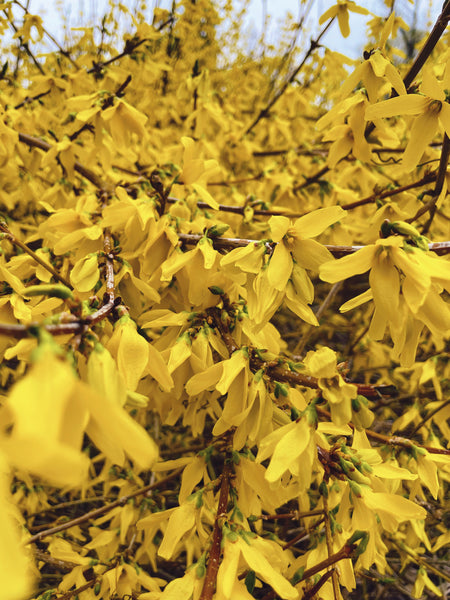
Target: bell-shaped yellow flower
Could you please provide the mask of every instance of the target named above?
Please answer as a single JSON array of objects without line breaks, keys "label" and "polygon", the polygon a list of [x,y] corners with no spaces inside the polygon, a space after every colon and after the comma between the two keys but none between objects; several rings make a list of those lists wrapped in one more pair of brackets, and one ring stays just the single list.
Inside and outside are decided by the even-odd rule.
[{"label": "bell-shaped yellow flower", "polygon": [[432,140],[438,129],[443,129],[450,137],[450,107],[446,100],[445,90],[450,88],[450,70],[447,66],[443,81],[439,83],[431,70],[425,70],[420,88],[420,94],[408,94],[389,99],[370,106],[366,110],[365,119],[370,120],[392,117],[396,115],[417,115],[412,124],[410,139],[403,155],[403,167],[410,172],[418,163],[427,146]]},{"label": "bell-shaped yellow flower", "polygon": [[284,291],[292,272],[293,260],[304,269],[317,271],[320,265],[330,259],[331,254],[323,245],[312,239],[320,234],[328,227],[343,218],[347,214],[339,205],[314,211],[297,219],[293,225],[287,217],[281,216],[272,216],[269,221],[273,241],[277,243],[268,267],[268,279],[271,286],[280,291]]},{"label": "bell-shaped yellow flower", "polygon": [[370,270],[369,279],[370,289],[342,305],[339,311],[344,312],[373,299],[375,308],[368,334],[375,340],[382,339],[388,325],[395,344],[394,350],[404,367],[413,362],[421,330],[424,324],[440,339],[450,331],[450,308],[440,295],[443,287],[448,289],[450,280],[450,268],[449,263],[432,254],[411,246],[404,249],[405,239],[401,236],[392,236],[365,247],[352,254],[338,260],[329,262],[320,267],[320,276],[323,280],[333,283]]},{"label": "bell-shaped yellow flower", "polygon": [[335,352],[331,349],[327,347],[322,347],[317,351],[308,353],[304,361],[305,366],[307,367],[311,375],[318,378],[318,384],[323,396],[329,403],[333,423],[337,425],[344,425],[350,421],[352,417],[352,411],[351,400],[357,397],[357,387],[353,384],[346,383],[337,370],[337,358]]},{"label": "bell-shaped yellow flower", "polygon": [[355,4],[355,2],[351,0],[338,0],[336,4],[328,9],[325,13],[323,13],[319,20],[319,25],[330,19],[337,17],[341,33],[345,39],[350,34],[349,21],[349,11],[364,15],[369,14],[368,10]]}]

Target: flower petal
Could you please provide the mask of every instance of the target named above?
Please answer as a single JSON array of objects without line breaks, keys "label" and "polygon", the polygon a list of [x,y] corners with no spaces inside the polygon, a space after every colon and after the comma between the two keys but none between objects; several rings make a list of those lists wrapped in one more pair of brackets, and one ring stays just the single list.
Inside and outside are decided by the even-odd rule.
[{"label": "flower petal", "polygon": [[370,269],[376,250],[375,246],[369,245],[364,247],[352,254],[337,260],[330,261],[322,265],[319,270],[320,278],[330,283],[334,283],[346,279],[351,276],[363,273]]},{"label": "flower petal", "polygon": [[277,290],[284,291],[292,271],[292,266],[293,264],[291,255],[285,244],[282,242],[277,243],[269,263],[267,270],[267,277],[270,284],[272,286]]},{"label": "flower petal", "polygon": [[438,127],[438,114],[433,111],[426,111],[424,114],[419,116],[415,119],[411,129],[411,136],[404,154],[403,157],[402,164],[407,171],[412,171],[418,163],[427,146],[432,140]]},{"label": "flower petal", "polygon": [[440,86],[438,81],[434,75],[431,69],[424,69],[423,73],[422,82],[420,86],[420,91],[426,95],[434,99],[440,100],[441,102],[445,102],[445,94]]},{"label": "flower petal", "polygon": [[304,268],[313,271],[318,272],[321,265],[329,261],[332,256],[326,247],[314,240],[310,239],[305,239],[296,241],[292,250],[293,255],[297,263]]},{"label": "flower petal", "polygon": [[370,120],[377,119],[382,117],[387,118],[399,115],[414,115],[425,111],[429,103],[429,99],[424,96],[417,94],[408,94],[389,99],[367,107],[365,115],[366,120]]},{"label": "flower petal", "polygon": [[293,227],[295,231],[295,235],[303,239],[316,237],[331,225],[347,216],[347,214],[340,206],[332,206],[325,208],[316,210],[301,217],[296,220]]}]

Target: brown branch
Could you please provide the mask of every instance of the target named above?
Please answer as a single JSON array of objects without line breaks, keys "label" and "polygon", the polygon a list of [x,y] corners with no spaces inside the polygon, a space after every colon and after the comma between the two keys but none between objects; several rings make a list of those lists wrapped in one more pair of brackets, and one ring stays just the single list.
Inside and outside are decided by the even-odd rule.
[{"label": "brown branch", "polygon": [[[329,567],[346,558],[350,558],[357,547],[357,544],[349,544],[347,543],[336,553],[330,556],[309,569],[305,570],[300,580],[297,581],[303,581],[313,576],[319,572]],[[263,600],[274,600],[276,597],[276,592],[273,590],[264,596]],[[329,577],[332,571],[328,571],[326,575]]]},{"label": "brown branch", "polygon": [[429,212],[430,214],[429,218],[423,227],[422,232],[423,236],[427,234],[429,230],[437,210],[436,204],[443,189],[447,172],[447,168],[450,154],[450,140],[446,133],[445,133],[441,152],[440,161],[435,188],[431,196],[432,196],[431,200],[418,210],[416,214],[405,222],[412,223],[426,213]]},{"label": "brown branch", "polygon": [[[104,297],[104,304],[96,311],[83,318],[79,318],[74,315],[61,314],[61,318],[65,321],[54,324],[43,324],[36,321],[26,325],[16,324],[0,323],[0,335],[21,339],[35,335],[38,328],[43,327],[46,331],[52,335],[80,334],[98,322],[109,316],[115,310],[120,299],[115,297],[114,266],[114,256],[112,253],[112,239],[111,234],[108,229],[105,229],[104,236],[104,251],[106,258],[106,291]],[[109,196],[105,191],[103,197],[103,202]],[[68,318],[72,319],[67,322]]]},{"label": "brown branch", "polygon": [[227,509],[230,484],[230,480],[232,476],[232,470],[230,464],[225,464],[221,477],[221,484],[217,512],[214,524],[213,533],[213,538],[207,566],[206,570],[205,579],[199,600],[212,600],[215,590],[218,570],[220,562],[223,520],[227,517]]},{"label": "brown branch", "polygon": [[[332,555],[333,546],[331,526],[328,503],[326,495],[322,496],[323,506],[326,541],[328,557],[329,559]],[[339,582],[338,575],[335,569],[333,568],[331,569],[332,575],[332,584],[333,590],[334,600],[339,600],[340,596],[339,589]]]},{"label": "brown branch", "polygon": [[[384,445],[398,446],[410,450],[414,446],[424,449],[431,454],[435,454],[450,455],[450,449],[436,448],[415,443],[408,439],[398,436],[388,436],[369,429],[364,429],[368,437],[381,443]],[[316,409],[317,413],[331,420],[331,413],[325,409],[316,405]],[[356,428],[352,421],[347,424],[351,429],[355,430]]]},{"label": "brown branch", "polygon": [[[303,216],[304,213],[300,213],[290,212],[289,209],[281,209],[267,210],[254,208],[251,204],[244,206],[234,206],[219,204],[218,211],[244,215],[246,208],[250,207],[254,215],[261,216],[286,216],[292,218]],[[196,203],[198,208],[203,209],[211,210],[211,206],[206,203],[200,201]],[[166,199],[168,203],[172,204],[180,201],[178,198],[170,197]]]},{"label": "brown branch", "polygon": [[305,570],[301,579],[302,581],[312,576],[334,564],[344,559],[350,558],[356,548],[356,544],[349,544],[347,543],[337,552],[333,554],[309,569]]},{"label": "brown branch", "polygon": [[415,78],[422,68],[434,49],[445,30],[450,17],[450,2],[446,1],[443,6],[441,14],[438,17],[433,29],[408,72],[403,80],[405,87],[408,89],[413,82]]},{"label": "brown branch", "polygon": [[[74,168],[77,172],[88,180],[100,189],[109,189],[109,186],[102,182],[102,180],[92,171],[77,161],[75,161]],[[31,147],[35,147],[47,152],[52,148],[52,145],[41,139],[24,133],[18,132],[19,141]]]},{"label": "brown branch", "polygon": [[[403,80],[405,87],[408,89],[423,66],[446,29],[447,23],[450,18],[450,2],[446,1],[433,29],[426,42],[407,74]],[[302,184],[295,189],[295,191],[307,186],[316,181],[325,173],[329,170],[329,167],[325,167],[309,178]],[[366,128],[365,134],[366,138],[372,132],[375,127],[374,123],[369,123]],[[394,90],[392,96],[398,95]]]},{"label": "brown branch", "polygon": [[76,597],[84,591],[92,587],[99,581],[100,577],[101,576],[97,576],[90,580],[85,584],[73,590],[71,590],[67,592],[61,596],[59,596],[58,600],[69,600],[75,596]]},{"label": "brown branch", "polygon": [[74,289],[70,282],[61,275],[58,272],[52,265],[46,262],[42,259],[31,249],[24,243],[15,237],[13,233],[9,230],[5,222],[0,222],[0,232],[4,233],[6,238],[14,245],[20,248],[27,254],[36,262],[45,269],[49,272],[59,281],[69,288]]},{"label": "brown branch", "polygon": [[304,512],[293,511],[289,513],[285,513],[268,515],[261,515],[256,519],[269,520],[292,519],[298,520],[307,517],[319,515],[323,514],[323,509],[317,509],[313,510]]},{"label": "brown branch", "polygon": [[305,181],[301,184],[295,187],[293,191],[296,193],[297,192],[313,184],[318,182],[322,176],[323,175],[330,171],[330,167],[326,166],[325,166],[314,174],[312,176],[305,178]]},{"label": "brown branch", "polygon": [[180,468],[164,478],[158,481],[143,487],[136,491],[126,495],[122,496],[113,502],[91,511],[79,517],[70,520],[62,524],[42,531],[30,537],[25,543],[28,544],[34,543],[48,536],[68,529],[76,525],[81,524],[104,514],[118,506],[123,506],[132,498],[145,494],[150,491],[163,485],[179,475],[184,469]]},{"label": "brown branch", "polygon": [[72,562],[60,559],[57,559],[46,553],[38,549],[34,549],[34,556],[38,561],[42,561],[46,563],[59,570],[70,571],[74,568],[78,566],[77,564]]},{"label": "brown branch", "polygon": [[[262,369],[269,378],[276,381],[286,382],[294,386],[297,385],[314,389],[319,389],[318,379],[312,376],[306,375],[287,369],[276,359],[270,362],[264,361],[256,354],[252,348],[249,348],[249,365],[252,371],[256,372]],[[221,335],[230,355],[240,348],[231,334],[227,326],[221,319],[220,311],[216,306],[207,311],[213,319],[215,324]],[[381,386],[355,383],[358,393],[367,397],[377,397],[384,391],[391,392],[392,386]]]},{"label": "brown branch", "polygon": [[450,582],[450,575],[439,569],[427,561],[421,556],[410,550],[403,541],[398,541],[393,538],[393,536],[390,536],[390,540],[396,547],[404,552],[414,560],[418,564],[426,568],[445,581]]},{"label": "brown branch", "polygon": [[425,417],[420,421],[418,425],[414,428],[410,434],[411,436],[418,432],[423,425],[440,411],[445,408],[450,404],[450,399],[445,401],[442,405],[432,411]]},{"label": "brown branch", "polygon": [[303,530],[297,535],[293,538],[287,542],[283,543],[282,549],[285,550],[293,546],[303,539],[309,536],[309,531],[313,529],[316,529],[319,525],[323,523],[324,519],[323,516],[322,518],[316,521],[311,525],[310,529],[306,531],[304,530]]},{"label": "brown branch", "polygon": [[341,205],[341,208],[345,210],[349,210],[368,204],[375,202],[377,200],[381,200],[398,194],[408,190],[423,186],[436,180],[437,176],[437,171],[427,173],[427,174],[418,181],[391,189],[383,192],[375,193],[367,197],[357,201]]},{"label": "brown branch", "polygon": [[285,82],[280,89],[259,113],[252,123],[248,126],[243,135],[247,135],[262,119],[267,118],[270,110],[272,108],[285,92],[289,86],[296,78],[308,59],[316,48],[320,46],[319,42],[331,25],[334,20],[334,16],[321,31],[316,40],[310,39],[310,46],[303,59],[296,69],[292,73]]},{"label": "brown branch", "polygon": [[[297,385],[314,389],[319,389],[318,378],[301,374],[284,368],[277,359],[269,363],[264,361],[249,348],[249,363],[251,370],[255,372],[263,369],[266,375],[272,380],[285,382],[293,386]],[[396,436],[387,436],[371,430],[365,429],[367,436],[380,442],[385,445],[391,445],[403,447],[409,449],[414,445],[418,447],[423,448],[432,454],[437,454],[450,455],[450,449],[435,448],[418,444],[413,444],[410,440]],[[215,323],[230,354],[239,349],[239,346],[234,340],[226,325],[221,321],[219,309],[215,307],[208,310]],[[393,386],[380,386],[369,384],[353,383],[357,388],[357,393],[362,395],[368,398],[373,397],[379,397],[380,394],[390,395]],[[317,413],[331,420],[331,412],[316,405],[316,409]],[[353,430],[357,428],[350,421],[348,424]]]},{"label": "brown branch", "polygon": [[302,600],[311,600],[316,597],[316,595],[320,589],[326,582],[335,572],[334,567],[328,571],[323,575],[322,575],[317,583],[310,588],[305,591],[302,597]]},{"label": "brown branch", "polygon": [[[217,237],[211,238],[214,248],[232,249],[241,247],[245,247],[251,244],[258,245],[264,242],[266,249],[266,253],[270,255],[273,251],[275,243],[268,240],[261,240],[241,238],[234,238]],[[352,254],[366,246],[323,245],[335,256],[339,257]],[[427,244],[429,249],[439,255],[445,255],[450,253],[450,241],[446,241]],[[196,234],[191,234],[179,233],[178,236],[181,243],[188,245],[196,245],[204,235]]]},{"label": "brown branch", "polygon": [[64,510],[67,508],[84,504],[90,504],[96,502],[104,502],[113,498],[110,496],[96,496],[88,498],[81,498],[76,500],[61,502],[57,504],[51,505],[44,509],[31,513],[27,514],[26,518],[29,519],[39,515],[60,510]]},{"label": "brown branch", "polygon": [[148,41],[148,38],[145,38],[141,40],[127,40],[125,44],[124,50],[119,54],[105,61],[97,63],[93,61],[93,67],[92,67],[86,71],[90,74],[95,73],[100,73],[103,68],[116,61],[128,55],[131,55],[139,46]]},{"label": "brown branch", "polygon": [[30,97],[31,96],[26,96],[26,97],[23,101],[13,107],[16,109],[18,109],[36,100],[49,94],[51,90],[47,90],[47,91],[39,93],[34,96]]}]

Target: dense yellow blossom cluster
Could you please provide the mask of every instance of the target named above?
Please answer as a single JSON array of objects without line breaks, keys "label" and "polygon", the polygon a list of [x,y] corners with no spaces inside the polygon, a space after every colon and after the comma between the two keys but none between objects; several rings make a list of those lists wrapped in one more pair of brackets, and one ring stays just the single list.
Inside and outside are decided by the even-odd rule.
[{"label": "dense yellow blossom cluster", "polygon": [[[345,39],[349,34],[349,12],[369,13],[350,0],[339,0],[320,17],[321,32],[309,40],[303,28],[310,3],[300,2],[300,22],[289,21],[276,52],[262,40],[260,54],[239,42],[246,1],[179,0],[170,11],[139,6],[133,14],[114,1],[98,29],[86,28],[63,48],[46,30],[45,21],[17,0],[0,3],[5,62],[0,69],[0,386],[0,600],[246,600],[264,598],[341,600],[344,590],[364,589],[364,597],[388,598],[392,586],[419,599],[425,590],[439,597],[448,583],[448,488],[450,477],[450,305],[450,217],[448,200],[450,35],[444,31],[450,12],[449,3],[412,64],[399,61],[395,33],[406,26],[386,1],[386,14],[371,17],[364,59],[353,62],[326,48],[326,32],[336,21]],[[55,46],[45,55],[36,50],[45,37]]]}]

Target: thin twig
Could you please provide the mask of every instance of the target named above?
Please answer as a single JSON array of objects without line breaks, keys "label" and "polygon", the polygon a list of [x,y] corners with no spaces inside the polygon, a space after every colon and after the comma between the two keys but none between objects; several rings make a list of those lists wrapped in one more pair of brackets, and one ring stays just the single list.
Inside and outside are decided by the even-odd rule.
[{"label": "thin twig", "polygon": [[[108,189],[107,185],[103,183],[101,179],[92,171],[77,161],[75,161],[74,168],[77,172],[88,180],[100,189]],[[19,141],[31,147],[35,147],[47,152],[52,149],[53,146],[47,142],[39,138],[23,133],[19,132]]]},{"label": "thin twig", "polygon": [[436,213],[436,204],[443,189],[447,172],[447,168],[450,154],[450,139],[445,132],[440,158],[440,161],[435,188],[432,194],[431,200],[418,210],[416,214],[411,218],[406,220],[407,222],[412,223],[426,213],[429,212],[429,218],[422,229],[422,234],[426,235],[429,230]]},{"label": "thin twig", "polygon": [[[450,456],[450,449],[436,448],[419,444],[411,441],[411,440],[398,436],[388,436],[369,429],[364,430],[368,437],[379,442],[384,445],[393,446],[397,446],[409,450],[414,446],[420,448],[424,449],[431,454],[447,455]],[[317,413],[328,419],[331,419],[331,413],[325,409],[318,406],[316,406]],[[355,425],[349,421],[348,425],[352,430],[356,429]]]},{"label": "thin twig", "polygon": [[221,484],[217,512],[214,524],[213,533],[213,538],[208,560],[204,582],[201,594],[199,600],[212,600],[215,590],[217,577],[217,573],[219,568],[221,551],[222,531],[223,521],[227,516],[227,509],[230,484],[230,480],[232,476],[232,470],[230,464],[225,464],[221,477]]},{"label": "thin twig", "polygon": [[70,571],[79,565],[72,562],[60,559],[57,559],[46,553],[38,549],[34,549],[34,556],[38,561],[42,561],[46,563],[59,570]]},{"label": "thin twig", "polygon": [[76,525],[81,524],[98,517],[108,512],[118,506],[123,506],[132,498],[145,494],[150,491],[163,485],[176,477],[184,470],[180,468],[164,478],[158,481],[143,487],[136,491],[126,495],[122,496],[115,501],[101,507],[93,510],[81,516],[54,527],[48,529],[40,532],[30,537],[25,543],[28,544],[34,543],[43,538],[68,529]]},{"label": "thin twig", "polygon": [[339,551],[333,554],[309,569],[305,570],[302,577],[302,581],[311,577],[317,573],[340,561],[351,557],[353,553],[356,548],[356,544],[345,544]]},{"label": "thin twig", "polygon": [[435,24],[425,43],[420,51],[413,64],[406,75],[403,80],[406,89],[408,89],[413,82],[415,78],[422,68],[434,49],[445,30],[450,17],[450,3],[445,1],[441,14],[439,15]]},{"label": "thin twig", "polygon": [[13,233],[9,230],[5,222],[0,222],[0,232],[4,233],[6,238],[14,245],[20,248],[27,254],[36,262],[50,273],[59,281],[63,284],[73,290],[73,287],[70,282],[61,275],[59,273],[52,265],[46,262],[42,259],[31,249],[24,243],[20,240],[15,237]]},{"label": "thin twig", "polygon": [[331,25],[334,20],[334,16],[321,31],[316,40],[311,39],[309,48],[300,64],[298,66],[291,74],[280,89],[260,112],[251,124],[247,128],[244,133],[244,136],[251,132],[252,130],[262,119],[267,117],[271,109],[282,96],[290,85],[296,78],[308,59],[316,48],[320,46],[319,42]]},{"label": "thin twig", "polygon": [[[22,47],[31,59],[42,75],[46,74],[43,68],[37,60],[31,51],[27,42],[24,42],[22,36],[19,36],[18,39],[20,47]],[[9,19],[8,10],[2,10],[5,15],[11,28],[12,28],[17,35],[18,29],[12,20]]]},{"label": "thin twig", "polygon": [[368,204],[372,203],[378,200],[382,200],[386,198],[394,196],[408,190],[423,186],[436,180],[437,176],[437,170],[432,172],[428,173],[418,181],[381,192],[376,193],[357,201],[341,205],[342,210],[349,210]]},{"label": "thin twig", "polygon": [[[43,26],[42,29],[44,33],[56,46],[61,54],[67,58],[71,62],[74,67],[78,69],[80,68],[76,61],[71,57],[69,52],[64,49],[53,36],[53,35],[48,32]],[[27,6],[22,5],[19,0],[14,0],[14,4],[20,7],[26,14],[30,14]]]},{"label": "thin twig", "polygon": [[[214,247],[219,248],[232,249],[241,247],[245,247],[251,244],[257,246],[264,242],[266,248],[266,253],[269,254],[273,253],[274,243],[266,240],[261,240],[241,238],[234,238],[216,237],[211,239]],[[366,246],[323,245],[335,256],[340,257],[349,254],[353,254]],[[450,253],[450,241],[432,243],[428,244],[428,249],[439,255],[445,255]],[[196,245],[203,236],[199,234],[189,234],[179,233],[178,236],[181,243],[188,245]]]},{"label": "thin twig", "polygon": [[411,436],[418,432],[423,425],[429,420],[435,416],[438,412],[447,407],[450,403],[450,399],[448,400],[447,400],[440,406],[434,410],[430,412],[427,416],[422,419],[417,426],[413,429],[409,435]]},{"label": "thin twig", "polygon": [[[320,322],[321,317],[328,308],[342,287],[344,282],[341,281],[334,284],[330,289],[324,301],[319,308],[316,313],[316,317],[318,322]],[[293,354],[297,355],[301,355],[312,333],[315,329],[315,325],[308,325],[306,330],[294,349]]]},{"label": "thin twig", "polygon": [[335,572],[335,568],[332,568],[320,577],[319,581],[310,588],[305,591],[302,597],[302,600],[311,600],[316,597],[317,594],[320,589],[326,582]]},{"label": "thin twig", "polygon": [[[331,526],[327,496],[322,496],[323,505],[325,530],[328,559],[333,553],[333,546]],[[339,600],[340,596],[339,589],[339,584],[338,575],[335,569],[332,567],[332,584],[333,590],[334,600]]]}]

